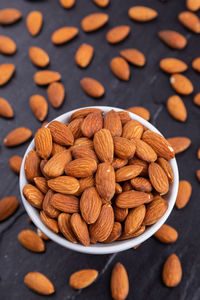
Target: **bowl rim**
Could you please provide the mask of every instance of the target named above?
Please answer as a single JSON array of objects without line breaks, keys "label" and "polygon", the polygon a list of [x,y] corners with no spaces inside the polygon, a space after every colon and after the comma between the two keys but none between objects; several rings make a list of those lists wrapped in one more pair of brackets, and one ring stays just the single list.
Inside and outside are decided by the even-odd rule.
[{"label": "bowl rim", "polygon": [[[169,216],[175,204],[177,194],[178,190],[179,176],[177,163],[175,158],[170,160],[170,164],[173,170],[174,176],[174,180],[171,185],[171,189],[170,194],[168,201],[168,208],[164,215],[154,224],[149,227],[139,236],[128,240],[117,241],[108,244],[98,243],[87,247],[83,245],[78,243],[76,244],[71,242],[65,238],[51,231],[41,220],[38,209],[34,208],[25,198],[22,191],[24,186],[29,183],[26,178],[24,169],[25,159],[29,151],[34,149],[35,144],[33,139],[30,143],[24,155],[21,167],[19,180],[20,192],[22,200],[24,206],[26,211],[30,217],[37,228],[38,228],[53,241],[66,248],[83,253],[92,254],[107,254],[114,253],[126,250],[131,248],[137,245],[142,243],[153,235],[165,222]],[[75,109],[63,114],[51,121],[51,122],[56,120],[61,122],[65,121],[75,112],[82,109],[89,108],[97,108],[102,110],[106,113],[111,110],[119,111],[123,111],[125,110],[116,107],[104,106],[89,106]],[[159,130],[150,123],[139,116],[131,112],[129,112],[131,119],[137,120],[141,123],[146,127],[151,130],[162,135]]]}]

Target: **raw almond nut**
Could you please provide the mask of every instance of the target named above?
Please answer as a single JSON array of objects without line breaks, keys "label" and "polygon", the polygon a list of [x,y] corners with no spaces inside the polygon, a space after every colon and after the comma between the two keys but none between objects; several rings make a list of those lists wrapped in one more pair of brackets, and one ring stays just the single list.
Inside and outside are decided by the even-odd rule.
[{"label": "raw almond nut", "polygon": [[139,67],[143,67],[144,66],[146,62],[146,58],[142,52],[136,49],[132,48],[128,49],[125,49],[120,51],[120,55],[130,63],[134,65]]},{"label": "raw almond nut", "polygon": [[35,177],[34,180],[34,182],[37,188],[44,194],[45,194],[47,193],[49,188],[48,187],[46,178],[42,177]]},{"label": "raw almond nut", "polygon": [[155,190],[161,194],[165,194],[167,193],[169,189],[169,185],[168,178],[166,174],[160,165],[156,163],[151,163],[149,166],[148,173],[149,171],[149,177],[152,185],[155,189]]},{"label": "raw almond nut", "polygon": [[91,149],[94,149],[93,145],[93,141],[92,140],[87,138],[88,137],[83,137],[76,139],[73,146],[70,147],[71,151],[76,148],[84,146],[85,147],[87,147]]},{"label": "raw almond nut", "polygon": [[27,201],[33,206],[37,208],[41,209],[44,196],[39,189],[38,189],[34,186],[30,184],[28,184],[24,186],[23,190],[23,194]]},{"label": "raw almond nut", "polygon": [[90,63],[93,57],[94,53],[94,49],[91,45],[84,43],[78,48],[78,49],[75,55],[75,61],[78,66],[82,68],[86,68]]},{"label": "raw almond nut", "polygon": [[122,231],[122,227],[121,223],[118,222],[114,222],[113,228],[110,235],[109,236],[104,242],[105,243],[111,243],[116,240],[121,236]]},{"label": "raw almond nut", "polygon": [[139,116],[148,121],[150,120],[150,113],[146,108],[138,106],[133,106],[135,107],[131,107],[127,110]]},{"label": "raw almond nut", "polygon": [[133,186],[132,186],[130,181],[126,181],[123,185],[122,188],[123,192],[124,192],[128,191],[133,190]]},{"label": "raw almond nut", "polygon": [[95,160],[91,158],[79,158],[70,162],[66,165],[65,170],[66,175],[68,175],[74,177],[83,178],[91,176],[97,169],[97,164]]},{"label": "raw almond nut", "polygon": [[17,174],[21,173],[20,172],[22,161],[22,157],[21,157],[17,155],[13,156],[9,159],[9,165],[12,170]]},{"label": "raw almond nut", "polygon": [[74,213],[79,211],[79,199],[76,197],[72,195],[65,195],[57,193],[53,195],[50,200],[50,204],[56,209],[63,212],[70,213]]},{"label": "raw almond nut", "polygon": [[99,195],[107,202],[108,202],[111,200],[115,193],[115,175],[114,168],[107,162],[102,163],[98,164],[95,180],[96,182],[96,188]]},{"label": "raw almond nut", "polygon": [[110,110],[106,115],[104,119],[104,128],[108,129],[113,137],[117,136],[121,136],[122,132],[122,125],[121,120],[118,114],[114,110]]},{"label": "raw almond nut", "polygon": [[168,178],[169,182],[173,182],[173,179],[174,177],[172,168],[169,162],[163,158],[159,157],[161,158],[158,158],[157,162],[162,168],[165,172]]},{"label": "raw almond nut", "polygon": [[49,295],[54,293],[55,291],[55,289],[52,283],[46,276],[41,273],[37,272],[30,272],[25,276],[24,281],[25,285],[30,289],[39,294],[44,295]]},{"label": "raw almond nut", "polygon": [[179,209],[181,209],[186,206],[190,199],[192,192],[192,188],[191,184],[187,181],[185,180],[183,180],[179,182],[179,187],[177,196],[176,201],[176,207]]},{"label": "raw almond nut", "polygon": [[157,18],[158,14],[157,11],[149,7],[141,6],[134,6],[130,8],[128,12],[129,17],[135,21],[140,22],[145,22],[150,21],[156,18]]},{"label": "raw almond nut", "polygon": [[118,183],[116,183],[115,188],[115,194],[119,194],[122,193],[122,188],[120,184]]},{"label": "raw almond nut", "polygon": [[105,8],[107,5],[108,7],[108,5],[110,2],[110,0],[93,0],[94,3],[98,6],[102,8]]},{"label": "raw almond nut", "polygon": [[199,182],[200,182],[200,170],[197,170],[196,172],[196,176]]},{"label": "raw almond nut", "polygon": [[112,298],[115,300],[124,300],[127,298],[129,291],[129,282],[128,275],[126,271],[126,270],[122,264],[118,262],[119,263],[116,263],[112,271],[110,285]]},{"label": "raw almond nut", "polygon": [[1,97],[0,98],[0,116],[6,118],[13,118],[14,114],[12,107],[7,100]]},{"label": "raw almond nut", "polygon": [[124,233],[117,239],[120,240],[124,240],[131,239],[135,237],[139,236],[145,231],[146,227],[143,225],[135,232],[130,234],[124,234]]},{"label": "raw almond nut", "polygon": [[101,209],[102,202],[97,192],[95,187],[90,187],[86,189],[85,189],[80,199],[80,208],[81,214],[83,218],[87,224],[91,224],[95,223],[99,216]]},{"label": "raw almond nut", "polygon": [[74,138],[72,133],[68,127],[64,124],[58,121],[52,121],[48,126],[48,127],[50,130],[52,137],[52,138],[54,142],[63,146],[68,146],[73,145],[74,141]]},{"label": "raw almond nut", "polygon": [[83,121],[81,126],[81,130],[83,135],[89,138],[92,138],[94,134],[98,131],[102,129],[103,125],[103,119],[101,114],[96,112],[94,112],[89,114],[88,114]]},{"label": "raw almond nut", "polygon": [[3,142],[5,146],[10,147],[18,146],[19,145],[29,140],[32,135],[32,131],[28,128],[24,127],[19,127],[13,130],[9,133],[8,133],[6,137],[5,137]]},{"label": "raw almond nut", "polygon": [[59,0],[62,7],[68,9],[72,8],[75,4],[75,0]]},{"label": "raw almond nut", "polygon": [[130,26],[124,25],[120,25],[122,26],[117,26],[109,30],[106,35],[106,39],[109,43],[114,44],[118,43],[124,40],[129,34],[131,30]]},{"label": "raw almond nut", "polygon": [[31,96],[29,100],[30,106],[32,111],[36,118],[40,121],[44,121],[45,117],[46,118],[48,111],[48,105],[46,99],[42,96],[38,94]]},{"label": "raw almond nut", "polygon": [[70,221],[72,229],[78,240],[85,246],[89,246],[90,244],[90,240],[89,233],[87,225],[80,215],[81,214],[75,213],[71,216],[71,217]]},{"label": "raw almond nut", "polygon": [[8,8],[4,9],[1,9],[0,12],[0,24],[4,25],[8,25],[12,24],[16,22],[22,18],[22,13],[18,9],[12,8]]},{"label": "raw almond nut", "polygon": [[26,229],[27,230],[22,230],[18,235],[18,239],[22,246],[29,250],[33,252],[44,252],[45,250],[45,245],[42,239],[32,230]]},{"label": "raw almond nut", "polygon": [[114,137],[114,147],[115,155],[120,158],[123,159],[129,159],[133,157],[135,153],[136,147],[134,142],[126,138],[122,137]]},{"label": "raw almond nut", "polygon": [[4,85],[5,84],[10,80],[13,75],[15,71],[15,65],[13,64],[5,63],[0,65],[0,86]]},{"label": "raw almond nut", "polygon": [[131,118],[129,112],[125,111],[121,110],[123,111],[119,111],[117,112],[121,120],[123,126],[126,122],[127,122],[131,120]]},{"label": "raw almond nut", "polygon": [[107,14],[103,13],[93,13],[83,18],[81,22],[81,26],[83,30],[83,31],[87,32],[91,32],[96,30],[104,26],[107,22],[109,18],[109,16]]},{"label": "raw almond nut", "polygon": [[56,154],[51,158],[48,161],[44,167],[43,172],[49,177],[56,177],[61,176],[64,172],[66,165],[72,160],[71,153],[69,150],[65,150]]},{"label": "raw almond nut", "polygon": [[112,206],[110,204],[106,204],[102,206],[100,214],[97,220],[94,224],[91,224],[89,228],[90,232],[91,238],[97,241],[102,242],[106,240],[109,236],[110,235],[113,228],[114,222],[114,214]]},{"label": "raw almond nut", "polygon": [[178,18],[178,19],[182,25],[186,27],[188,29],[195,33],[200,33],[200,19],[194,13],[187,11],[186,11],[179,13]]},{"label": "raw almond nut", "polygon": [[41,239],[45,240],[49,240],[49,239],[38,227],[37,230],[37,234]]},{"label": "raw almond nut", "polygon": [[129,164],[132,165],[137,165],[142,166],[143,169],[142,170],[140,174],[142,176],[148,176],[148,163],[145,161],[139,159],[135,157],[133,157],[133,158],[129,160]]},{"label": "raw almond nut", "polygon": [[98,164],[98,159],[95,153],[91,148],[84,146],[81,146],[77,147],[73,149],[72,150],[72,155],[75,159],[82,158],[90,158],[94,159]]},{"label": "raw almond nut", "polygon": [[129,139],[133,139],[136,138],[140,139],[143,133],[143,128],[142,124],[135,120],[131,120],[127,122],[126,123],[123,127],[123,130],[122,137]]},{"label": "raw almond nut", "polygon": [[154,200],[149,204],[147,205],[146,210],[146,214],[143,223],[143,225],[151,225],[155,223],[164,215],[168,208],[168,203],[163,198],[159,196],[158,198]]},{"label": "raw almond nut", "polygon": [[186,71],[188,68],[187,64],[181,60],[176,58],[165,58],[160,61],[160,68],[165,72],[170,74],[174,73],[178,73]]},{"label": "raw almond nut", "polygon": [[85,189],[91,187],[95,185],[94,179],[93,176],[91,176],[89,177],[83,178],[79,180],[79,184],[80,186],[77,192],[73,194],[76,196],[80,196]]},{"label": "raw almond nut", "polygon": [[105,161],[112,163],[113,159],[114,151],[114,147],[112,135],[108,129],[102,129],[95,133],[93,141],[94,145],[94,148],[97,155],[101,162],[107,162]]},{"label": "raw almond nut", "polygon": [[128,81],[130,77],[130,68],[128,64],[124,58],[120,57],[114,57],[110,62],[110,67],[114,75],[120,79],[126,81]]},{"label": "raw almond nut", "polygon": [[192,65],[193,69],[197,71],[198,72],[200,72],[200,57],[195,58],[192,62]]},{"label": "raw almond nut", "polygon": [[67,213],[60,213],[58,217],[58,225],[61,232],[65,237],[66,238],[73,243],[77,243],[77,240],[73,231],[72,230],[70,222],[71,215]]},{"label": "raw almond nut", "polygon": [[115,220],[119,222],[123,222],[126,218],[128,214],[128,208],[120,208],[115,205],[113,207],[114,212],[114,216]]},{"label": "raw almond nut", "polygon": [[178,93],[182,95],[189,95],[193,92],[194,88],[192,82],[185,76],[181,74],[172,74],[170,78],[170,82],[174,90]]},{"label": "raw almond nut", "polygon": [[163,283],[168,287],[173,287],[177,286],[180,282],[182,278],[182,270],[181,263],[177,255],[175,254],[171,254],[167,259],[164,264],[162,274]]},{"label": "raw almond nut", "polygon": [[40,159],[37,154],[36,151],[32,150],[27,154],[25,161],[24,168],[26,177],[29,182],[33,182],[35,177],[39,177],[41,175],[40,168]]},{"label": "raw almond nut", "polygon": [[159,38],[165,43],[165,44],[174,49],[181,50],[186,47],[187,43],[187,39],[181,34],[175,31],[169,30],[163,30],[158,33]]},{"label": "raw almond nut", "polygon": [[[143,192],[147,192],[147,193],[152,191],[152,186],[149,180],[143,177],[136,177],[138,178],[134,178],[131,180],[131,184],[135,190]],[[135,167],[138,166],[139,168],[139,165],[134,165]],[[141,168],[143,168],[142,165]]]},{"label": "raw almond nut", "polygon": [[86,117],[89,113],[96,112],[98,112],[102,114],[104,113],[101,109],[90,107],[92,108],[86,108],[78,110],[77,110],[71,115],[70,120],[71,121],[75,119],[76,118],[82,118]]},{"label": "raw almond nut", "polygon": [[40,86],[51,84],[53,82],[57,81],[61,79],[61,77],[60,73],[59,73],[55,71],[47,70],[42,70],[44,71],[39,71],[34,74],[34,78],[33,78],[35,83]]},{"label": "raw almond nut", "polygon": [[71,121],[68,125],[68,127],[71,131],[74,137],[74,139],[77,139],[81,137],[82,136],[81,127],[83,120],[83,118],[79,117],[81,118],[77,118]]},{"label": "raw almond nut", "polygon": [[81,79],[80,84],[85,93],[90,96],[94,98],[99,98],[103,96],[105,91],[103,85],[98,81],[92,78],[87,77],[83,77],[85,78]]},{"label": "raw almond nut", "polygon": [[28,15],[26,19],[26,25],[29,32],[32,36],[35,36],[39,34],[41,30],[43,23],[43,16],[41,12],[37,11],[31,11]]},{"label": "raw almond nut", "polygon": [[39,156],[44,159],[46,159],[51,155],[52,149],[52,137],[50,129],[48,128],[43,127],[43,128],[38,129],[35,135],[35,143],[36,151]]},{"label": "raw almond nut", "polygon": [[167,101],[167,107],[168,111],[172,117],[181,122],[185,122],[187,118],[187,111],[184,103],[181,98],[177,95],[172,95],[174,96],[169,97]]},{"label": "raw almond nut", "polygon": [[49,64],[50,60],[50,59],[46,51],[39,47],[33,46],[29,48],[29,57],[31,61],[35,66],[43,68],[47,66]]},{"label": "raw almond nut", "polygon": [[119,182],[129,180],[138,176],[142,170],[142,167],[137,165],[136,166],[134,165],[127,165],[129,166],[125,166],[119,169],[115,172],[116,180],[116,182]]},{"label": "raw almond nut", "polygon": [[187,9],[192,11],[196,11],[200,9],[200,1],[198,0],[186,0],[186,5]]},{"label": "raw almond nut", "polygon": [[137,207],[149,201],[150,197],[151,196],[147,193],[131,190],[129,191],[123,192],[117,196],[116,201],[116,206],[118,206],[120,208],[132,208]]},{"label": "raw almond nut", "polygon": [[176,154],[180,153],[188,149],[191,144],[191,140],[189,138],[185,137],[175,137],[171,138],[168,138],[167,140],[172,147],[175,153]]},{"label": "raw almond nut", "polygon": [[10,38],[6,36],[2,35],[0,35],[0,53],[7,55],[13,55],[16,51],[16,45],[14,41]]},{"label": "raw almond nut", "polygon": [[57,218],[60,212],[54,207],[51,204],[51,198],[52,198],[54,194],[52,190],[49,189],[45,196],[42,204],[42,208],[44,212],[48,217],[53,218]]},{"label": "raw almond nut", "polygon": [[56,45],[60,45],[68,42],[74,38],[78,35],[79,29],[75,27],[62,27],[53,32],[52,36],[51,37],[51,41]]},{"label": "raw almond nut", "polygon": [[40,216],[43,223],[52,231],[56,233],[60,232],[59,231],[58,224],[56,220],[51,218],[46,215],[44,211],[41,210],[40,212]]},{"label": "raw almond nut", "polygon": [[193,101],[197,106],[200,106],[200,93],[198,93],[194,96]]},{"label": "raw almond nut", "polygon": [[59,108],[63,103],[65,96],[65,89],[62,83],[58,82],[54,82],[50,84],[47,89],[47,96],[49,101],[54,108]]},{"label": "raw almond nut", "polygon": [[131,209],[129,212],[127,217],[126,218],[124,225],[124,233],[126,234],[130,234],[136,232],[140,227],[144,219],[146,211],[146,209],[145,205],[141,205],[136,208]]},{"label": "raw almond nut", "polygon": [[157,155],[155,151],[154,151],[152,147],[142,140],[138,139],[134,139],[134,141],[136,145],[136,153],[137,157],[141,159],[150,163],[156,161],[157,157]]},{"label": "raw almond nut", "polygon": [[154,235],[159,241],[166,244],[170,244],[176,242],[176,241],[178,237],[178,232],[172,227],[166,224],[165,224],[160,227],[160,228]]},{"label": "raw almond nut", "polygon": [[50,188],[55,191],[59,193],[66,194],[74,194],[78,191],[79,187],[80,187],[79,182],[76,178],[68,176],[59,176],[59,177],[52,179],[48,180],[48,184],[49,188]]},{"label": "raw almond nut", "polygon": [[84,269],[76,272],[71,275],[69,281],[69,285],[73,288],[78,290],[81,289],[85,288],[92,284],[96,279],[98,275],[98,271],[94,269]]},{"label": "raw almond nut", "polygon": [[128,161],[127,159],[125,160],[118,158],[114,158],[112,164],[112,165],[115,170],[123,167],[126,165],[127,165]]},{"label": "raw almond nut", "polygon": [[16,197],[12,196],[8,196],[3,198],[0,200],[0,221],[3,221],[9,217],[15,212],[19,205],[19,203]]}]

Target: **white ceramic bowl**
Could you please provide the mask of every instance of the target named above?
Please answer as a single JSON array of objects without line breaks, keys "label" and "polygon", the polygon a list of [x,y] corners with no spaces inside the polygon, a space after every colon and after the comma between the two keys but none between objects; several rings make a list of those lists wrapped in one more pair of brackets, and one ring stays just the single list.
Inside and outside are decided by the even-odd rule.
[{"label": "white ceramic bowl", "polygon": [[[137,237],[133,238],[129,240],[118,241],[108,244],[99,243],[86,247],[80,244],[75,244],[69,241],[63,237],[53,232],[44,225],[40,218],[39,211],[35,208],[29,204],[29,203],[24,197],[22,192],[23,188],[28,182],[25,175],[24,168],[25,157],[27,156],[28,152],[35,148],[34,139],[30,144],[26,151],[22,164],[19,181],[21,197],[25,208],[28,214],[32,220],[36,227],[37,227],[53,241],[69,249],[84,253],[93,254],[105,254],[119,252],[133,247],[141,243],[142,243],[150,237],[163,225],[170,214],[174,206],[177,194],[179,178],[177,164],[175,159],[171,159],[170,163],[172,167],[174,175],[174,180],[170,187],[168,194],[164,197],[168,202],[168,208],[166,212],[158,222],[151,226],[146,229],[144,233]],[[130,113],[131,118],[137,120],[141,123],[146,127],[155,132],[160,133],[155,127],[148,122],[142,118],[132,113]],[[73,113],[77,110],[73,110],[62,115],[55,119],[55,120],[66,123],[69,119],[72,113]],[[122,109],[117,108],[113,107],[103,106],[94,106],[100,109],[106,113],[112,109],[116,111],[121,111]]]}]

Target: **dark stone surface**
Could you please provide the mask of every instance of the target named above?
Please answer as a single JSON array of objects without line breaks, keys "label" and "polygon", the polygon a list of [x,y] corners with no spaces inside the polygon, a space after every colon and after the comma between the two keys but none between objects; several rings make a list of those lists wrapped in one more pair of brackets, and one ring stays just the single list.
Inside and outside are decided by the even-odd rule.
[{"label": "dark stone surface", "polygon": [[[14,38],[18,47],[17,54],[11,57],[0,56],[0,63],[7,62],[13,62],[16,66],[16,73],[10,83],[0,89],[0,96],[4,97],[13,105],[15,112],[15,118],[11,120],[0,119],[0,132],[1,146],[4,137],[8,132],[18,126],[28,126],[34,131],[41,125],[31,113],[29,105],[29,97],[34,93],[40,93],[45,96],[46,92],[44,88],[39,88],[33,83],[32,78],[36,69],[30,62],[27,54],[29,45],[37,45],[47,50],[51,59],[50,69],[59,71],[62,75],[63,82],[66,88],[67,96],[64,105],[58,111],[49,106],[48,121],[65,112],[75,108],[91,105],[109,105],[124,108],[136,105],[143,105],[150,110],[152,123],[167,137],[180,135],[189,137],[193,141],[190,149],[186,152],[177,156],[181,179],[189,180],[194,188],[191,200],[187,207],[180,211],[174,209],[167,223],[172,225],[179,231],[179,239],[174,245],[166,246],[151,238],[136,250],[131,249],[122,253],[111,255],[97,256],[80,254],[63,248],[52,242],[46,242],[46,254],[37,254],[31,253],[21,247],[17,240],[17,235],[22,229],[34,227],[27,222],[27,216],[22,205],[14,215],[6,221],[0,224],[0,299],[9,300],[16,300],[27,299],[31,300],[44,298],[33,293],[27,289],[23,283],[23,278],[27,272],[37,270],[47,275],[55,283],[56,293],[49,299],[110,299],[109,284],[111,270],[115,262],[119,261],[123,263],[127,269],[130,281],[130,291],[128,299],[141,299],[196,300],[200,299],[200,258],[199,250],[200,244],[199,236],[200,232],[199,219],[200,212],[199,197],[199,184],[195,177],[195,172],[199,167],[199,163],[196,157],[196,152],[199,145],[200,111],[192,102],[192,96],[183,98],[188,111],[188,121],[184,124],[178,123],[169,116],[165,108],[166,99],[173,93],[169,83],[169,77],[160,71],[158,65],[160,59],[169,56],[181,58],[191,66],[192,59],[199,55],[200,43],[199,36],[192,33],[182,27],[177,20],[177,14],[185,9],[185,0],[173,1],[140,1],[140,5],[148,5],[158,10],[159,16],[157,20],[144,24],[139,24],[131,21],[127,16],[128,8],[133,5],[137,5],[139,1],[125,0],[111,0],[111,5],[105,9],[100,9],[93,4],[91,0],[77,0],[76,6],[68,11],[61,8],[57,0],[36,1],[14,0],[0,0],[0,8],[9,7],[19,8],[23,14],[23,19],[15,25],[0,28],[0,34],[4,34]],[[62,26],[72,25],[80,27],[80,21],[87,14],[104,10],[110,17],[109,23],[102,29],[95,33],[87,34],[80,30],[80,35],[68,44],[56,48],[50,41],[51,32]],[[147,65],[142,69],[131,67],[131,78],[128,83],[120,81],[114,77],[109,68],[109,62],[112,57],[119,55],[119,50],[128,47],[134,47],[143,51],[147,58]],[[18,177],[8,168],[8,158],[15,154],[23,155],[28,143],[13,149],[0,148],[0,170],[1,197],[12,194],[19,198]],[[161,277],[162,265],[167,256],[174,252],[180,257],[183,268],[183,278],[181,283],[177,288],[169,289],[162,284]],[[76,292],[69,287],[68,280],[71,273],[82,268],[97,268],[100,273],[98,280],[90,287],[80,292]],[[158,39],[157,32],[162,29],[174,29],[185,35],[189,42],[187,48],[182,51],[171,50]],[[94,100],[85,95],[80,87],[79,82],[83,76],[91,76],[102,82],[106,90],[106,95],[100,100]],[[81,70],[76,66],[73,58],[76,50],[82,42],[87,42],[95,47],[95,56],[89,67],[85,70]],[[40,10],[44,15],[44,26],[40,35],[34,39],[28,34],[25,24],[25,18],[28,12],[36,9]],[[109,45],[105,40],[105,35],[109,28],[126,23],[131,26],[131,35],[122,43],[115,46]],[[192,80],[197,92],[199,88],[199,75],[190,68],[186,73]]]}]

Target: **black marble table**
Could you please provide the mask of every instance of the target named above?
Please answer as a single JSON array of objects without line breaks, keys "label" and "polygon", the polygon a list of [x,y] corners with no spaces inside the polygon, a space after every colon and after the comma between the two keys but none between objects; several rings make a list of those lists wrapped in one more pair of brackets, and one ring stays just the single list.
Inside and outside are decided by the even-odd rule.
[{"label": "black marble table", "polygon": [[[114,264],[119,260],[126,267],[130,281],[130,291],[128,299],[147,300],[161,299],[174,300],[200,300],[200,213],[199,184],[195,177],[195,170],[200,168],[200,164],[196,157],[196,152],[200,142],[200,109],[194,105],[192,100],[193,96],[183,97],[188,113],[188,119],[185,124],[179,123],[170,117],[165,107],[166,99],[173,94],[168,75],[161,72],[158,66],[160,59],[168,56],[179,57],[190,65],[193,58],[200,55],[200,37],[183,28],[177,20],[177,14],[185,9],[185,0],[161,1],[111,0],[111,5],[105,9],[100,9],[90,0],[77,0],[74,8],[68,11],[63,9],[56,0],[31,1],[19,0],[0,0],[0,8],[13,7],[19,8],[23,14],[23,19],[15,25],[0,28],[0,33],[11,37],[17,42],[18,50],[14,56],[8,57],[0,55],[0,63],[9,62],[16,64],[16,74],[9,84],[0,88],[0,96],[5,97],[13,106],[15,113],[15,118],[11,120],[0,119],[0,177],[1,197],[14,194],[20,201],[18,178],[9,168],[8,163],[10,156],[17,154],[23,156],[28,143],[13,149],[8,149],[3,146],[3,138],[11,130],[19,126],[27,126],[34,131],[41,126],[30,111],[29,98],[33,93],[40,93],[46,97],[46,90],[35,85],[32,78],[36,69],[30,62],[28,56],[28,46],[35,45],[42,47],[49,53],[51,60],[50,69],[59,71],[62,75],[62,80],[66,88],[67,95],[63,106],[56,110],[49,106],[48,122],[66,111],[80,107],[92,105],[107,105],[125,108],[132,106],[141,105],[149,109],[151,113],[151,121],[166,137],[179,136],[188,136],[192,141],[192,145],[185,153],[179,154],[177,158],[181,179],[189,180],[194,188],[189,205],[180,211],[174,209],[167,222],[175,227],[179,233],[179,239],[175,244],[166,246],[160,243],[152,237],[136,250],[131,249],[118,254],[97,256],[78,253],[66,249],[50,241],[46,243],[46,252],[42,254],[30,253],[17,242],[17,235],[22,229],[35,227],[27,222],[27,215],[22,204],[16,213],[0,225],[0,300],[45,299],[29,291],[23,283],[24,276],[31,271],[38,271],[47,275],[54,283],[57,292],[49,299],[96,299],[100,300],[111,299],[109,288],[110,273]],[[50,40],[51,33],[56,29],[63,26],[80,26],[81,19],[89,13],[104,11],[110,15],[109,23],[96,33],[87,34],[80,30],[79,36],[69,43],[59,47],[54,46]],[[147,65],[142,69],[131,66],[131,77],[129,82],[123,82],[114,77],[109,68],[109,63],[112,57],[119,55],[120,49],[133,47],[143,51],[147,58]],[[166,288],[163,284],[161,279],[162,265],[167,256],[174,252],[180,257],[183,268],[183,279],[179,286],[173,289]],[[90,287],[82,291],[74,291],[69,287],[68,280],[71,273],[82,268],[97,268],[100,274],[97,281]],[[162,29],[174,29],[185,35],[188,41],[188,45],[184,51],[171,50],[158,39],[157,32]],[[137,4],[151,6],[158,11],[159,17],[154,21],[144,24],[139,24],[130,20],[127,15],[128,8]],[[106,92],[102,100],[94,100],[85,95],[80,87],[79,80],[85,76],[92,76],[104,84]],[[95,50],[95,56],[89,67],[85,70],[79,69],[76,65],[73,58],[77,48],[83,41],[93,45]],[[41,33],[35,39],[28,34],[25,24],[25,18],[28,12],[35,9],[41,11],[44,16],[44,25]],[[125,41],[115,46],[109,45],[105,40],[105,33],[113,26],[126,24],[131,26],[131,33]],[[200,75],[193,71],[190,67],[186,74],[194,82],[195,92],[200,91]]]}]

